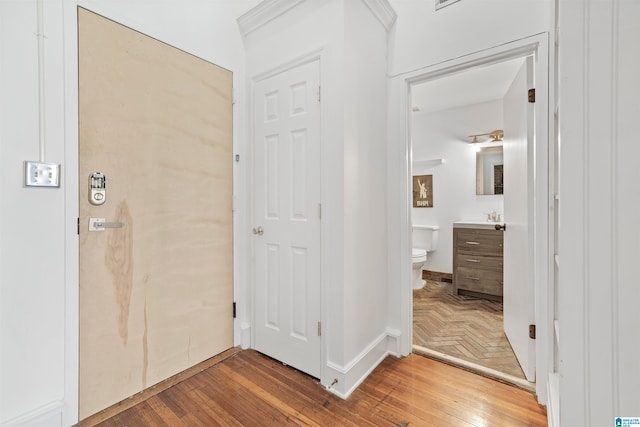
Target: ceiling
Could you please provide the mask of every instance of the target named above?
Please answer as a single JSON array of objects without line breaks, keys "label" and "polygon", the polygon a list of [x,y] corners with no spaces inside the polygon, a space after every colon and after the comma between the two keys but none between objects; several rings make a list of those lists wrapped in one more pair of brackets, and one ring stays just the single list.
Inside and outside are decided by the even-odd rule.
[{"label": "ceiling", "polygon": [[525,59],[523,57],[491,65],[475,67],[452,75],[413,85],[411,95],[413,109],[419,108],[419,112],[431,112],[500,99],[502,99]]}]

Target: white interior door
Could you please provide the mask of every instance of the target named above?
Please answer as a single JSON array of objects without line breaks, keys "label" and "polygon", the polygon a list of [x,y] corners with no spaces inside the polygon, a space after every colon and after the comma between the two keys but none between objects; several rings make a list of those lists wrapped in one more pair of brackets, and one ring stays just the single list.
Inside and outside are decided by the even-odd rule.
[{"label": "white interior door", "polygon": [[504,312],[504,330],[517,358],[528,381],[535,382],[535,340],[529,337],[529,325],[535,323],[534,307],[535,307],[533,248],[534,237],[533,230],[534,219],[533,214],[533,175],[534,141],[533,104],[529,103],[527,97],[527,90],[533,87],[533,57],[528,57],[506,93],[504,100],[504,203],[505,221],[507,225],[504,236],[504,249],[505,253],[503,302]]},{"label": "white interior door", "polygon": [[256,83],[254,103],[254,143],[255,165],[254,200],[255,300],[253,345],[255,349],[311,375],[319,378],[321,363],[319,322],[320,314],[320,153],[319,61],[313,61],[288,70]]}]

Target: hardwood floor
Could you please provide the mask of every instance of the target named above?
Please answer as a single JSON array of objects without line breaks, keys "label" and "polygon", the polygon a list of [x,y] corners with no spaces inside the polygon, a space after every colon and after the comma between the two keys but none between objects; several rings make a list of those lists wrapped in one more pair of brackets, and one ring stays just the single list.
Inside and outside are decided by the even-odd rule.
[{"label": "hardwood floor", "polygon": [[413,344],[430,349],[507,374],[522,380],[525,378],[511,347],[503,331],[503,303],[452,294],[452,284],[427,280],[425,287],[413,292]]},{"label": "hardwood floor", "polygon": [[387,357],[346,401],[326,391],[317,380],[252,350],[244,350],[176,385],[101,423],[101,427],[180,426],[390,426],[547,426],[546,412],[530,393],[424,357],[413,355],[403,358]]}]

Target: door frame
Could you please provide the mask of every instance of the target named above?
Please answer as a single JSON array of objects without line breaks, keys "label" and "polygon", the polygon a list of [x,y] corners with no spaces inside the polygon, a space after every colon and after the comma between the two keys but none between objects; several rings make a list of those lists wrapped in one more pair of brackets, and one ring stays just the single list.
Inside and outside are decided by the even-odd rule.
[{"label": "door frame", "polygon": [[402,342],[402,354],[409,354],[412,350],[412,300],[410,243],[411,239],[411,182],[412,170],[411,119],[411,89],[413,85],[443,77],[478,66],[491,64],[531,55],[535,57],[534,70],[536,92],[535,115],[535,128],[536,142],[533,163],[535,170],[534,194],[528,195],[534,206],[534,274],[536,345],[536,392],[538,401],[544,405],[547,400],[547,376],[552,364],[552,340],[553,314],[548,309],[553,306],[551,302],[552,270],[553,255],[550,245],[553,241],[552,214],[551,210],[553,193],[549,188],[552,173],[549,148],[552,135],[553,112],[549,105],[550,93],[549,70],[549,33],[543,33],[533,36],[507,43],[436,64],[406,74],[402,80],[401,108],[402,122],[399,129],[402,133],[404,156],[398,174],[401,202],[399,220],[401,249],[398,260],[401,274],[400,294]]},{"label": "door frame", "polygon": [[[247,70],[249,77],[249,87],[246,112],[248,133],[247,144],[247,153],[249,158],[247,164],[247,183],[253,183],[255,179],[255,134],[254,121],[256,84],[261,81],[270,78],[294,68],[317,60],[320,73],[320,86],[324,87],[325,64],[324,55],[324,48],[319,48],[272,66],[264,70],[260,70],[253,73]],[[250,320],[250,332],[245,328],[243,332],[244,337],[243,342],[250,341],[250,348],[255,348],[254,342],[255,332],[255,292],[256,288],[255,277],[256,265],[255,261],[256,241],[249,230],[255,226],[254,221],[256,209],[253,185],[248,185],[247,194],[246,236],[250,262],[250,271],[247,275],[248,316]],[[323,243],[327,231],[320,221],[320,248],[319,252],[320,260],[320,323],[326,326],[327,308],[323,302],[327,300],[325,283],[323,274],[325,259],[323,255]],[[322,118],[326,116],[325,105],[321,101],[319,126],[320,132],[320,203],[324,206],[324,172],[322,159],[324,158],[324,127],[325,123]],[[327,365],[326,346],[327,335],[325,326],[320,337],[320,383],[326,386],[328,383],[326,365]]]}]

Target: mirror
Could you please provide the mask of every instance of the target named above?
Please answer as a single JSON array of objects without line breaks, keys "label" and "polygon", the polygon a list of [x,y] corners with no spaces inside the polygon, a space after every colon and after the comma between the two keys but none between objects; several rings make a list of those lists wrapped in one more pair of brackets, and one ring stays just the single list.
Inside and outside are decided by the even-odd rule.
[{"label": "mirror", "polygon": [[476,195],[486,195],[503,194],[503,146],[496,146],[482,147],[476,154]]}]

